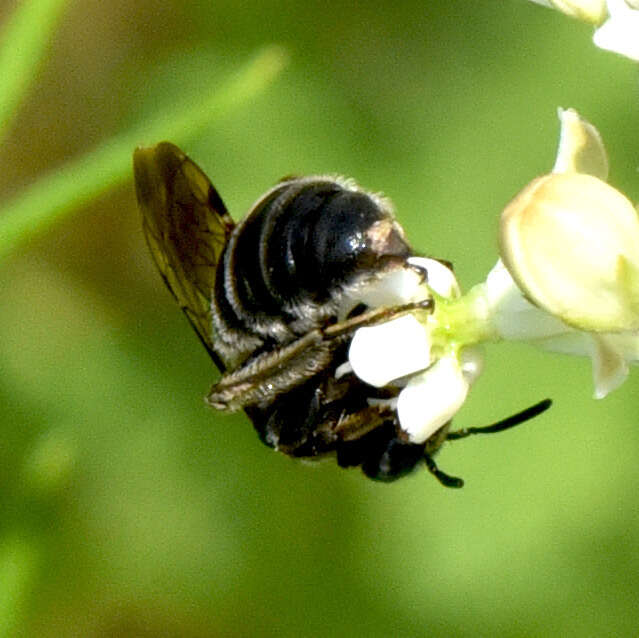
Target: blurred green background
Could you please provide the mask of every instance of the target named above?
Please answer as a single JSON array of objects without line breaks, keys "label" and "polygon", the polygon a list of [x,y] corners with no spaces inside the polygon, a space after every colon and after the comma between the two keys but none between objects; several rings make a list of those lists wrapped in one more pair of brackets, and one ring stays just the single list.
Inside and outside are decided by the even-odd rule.
[{"label": "blurred green background", "polygon": [[[442,469],[467,479],[463,491],[445,490],[425,471],[391,485],[376,484],[331,462],[304,465],[261,446],[247,418],[205,410],[202,398],[218,374],[156,273],[144,243],[131,181],[99,197],[17,251],[0,265],[0,635],[72,637],[185,636],[634,636],[639,623],[638,373],[605,401],[593,401],[589,362],[509,344],[487,348],[484,374],[455,422],[459,425],[484,425],[550,395],[556,402],[551,412],[513,432],[450,443],[437,458]],[[591,28],[523,0],[436,0],[429,2],[231,2],[72,1],[62,16],[36,80],[0,149],[0,201],[8,201],[40,176],[193,95],[222,82],[265,45],[278,42],[288,50],[289,66],[265,91],[212,122],[184,148],[210,175],[236,219],[283,174],[342,173],[390,196],[416,250],[453,261],[464,288],[482,280],[496,259],[496,229],[499,210],[531,178],[549,170],[554,160],[558,127],[556,107],[575,107],[600,129],[611,156],[611,182],[637,200],[639,120],[637,66],[591,46]],[[0,1],[0,25],[19,3]]]}]

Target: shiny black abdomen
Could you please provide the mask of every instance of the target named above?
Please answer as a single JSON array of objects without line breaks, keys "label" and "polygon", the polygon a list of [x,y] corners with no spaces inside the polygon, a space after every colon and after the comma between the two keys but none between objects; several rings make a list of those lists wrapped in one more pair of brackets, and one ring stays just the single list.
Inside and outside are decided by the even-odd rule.
[{"label": "shiny black abdomen", "polygon": [[339,181],[306,178],[283,182],[262,198],[235,230],[225,250],[218,272],[215,297],[218,302],[219,313],[225,322],[250,333],[264,334],[256,324],[256,319],[282,318],[287,324],[298,318],[290,307],[304,308],[305,304],[320,306],[336,299],[341,289],[362,274],[380,267],[381,262],[394,258],[405,258],[411,253],[399,226],[393,221],[394,229],[382,251],[372,242],[367,233],[374,225],[392,220],[392,213],[369,194],[347,187]]}]

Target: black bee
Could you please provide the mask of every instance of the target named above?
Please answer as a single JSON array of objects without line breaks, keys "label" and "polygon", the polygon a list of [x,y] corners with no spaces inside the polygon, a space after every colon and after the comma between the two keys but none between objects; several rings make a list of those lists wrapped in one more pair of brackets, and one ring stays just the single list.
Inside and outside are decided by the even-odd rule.
[{"label": "black bee", "polygon": [[392,388],[377,389],[358,379],[352,372],[341,373],[338,369],[346,361],[349,343],[356,329],[420,308],[433,309],[433,299],[412,304],[375,308],[361,303],[362,291],[395,269],[415,269],[406,260],[413,254],[386,198],[365,192],[348,180],[325,177],[286,178],[260,198],[241,222],[235,225],[219,195],[198,166],[174,145],[167,142],[134,151],[135,184],[147,243],[163,278],[223,376],[205,400],[219,410],[244,409],[264,443],[293,457],[316,457],[334,453],[341,467],[360,466],[368,477],[383,481],[396,480],[422,463],[446,486],[461,487],[464,482],[439,470],[432,458],[444,442],[471,434],[501,431],[533,417],[549,407],[547,400],[491,426],[450,432],[448,423],[422,444],[410,443],[388,401],[399,391]]}]

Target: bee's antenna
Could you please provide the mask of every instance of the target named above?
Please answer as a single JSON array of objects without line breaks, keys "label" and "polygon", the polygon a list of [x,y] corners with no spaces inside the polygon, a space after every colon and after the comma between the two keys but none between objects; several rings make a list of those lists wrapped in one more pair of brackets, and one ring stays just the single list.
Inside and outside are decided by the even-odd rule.
[{"label": "bee's antenna", "polygon": [[551,406],[552,402],[550,399],[544,399],[536,404],[511,416],[484,427],[471,427],[453,431],[448,433],[446,437],[447,440],[457,440],[475,434],[483,434],[500,432],[516,426],[537,416],[545,411]]}]

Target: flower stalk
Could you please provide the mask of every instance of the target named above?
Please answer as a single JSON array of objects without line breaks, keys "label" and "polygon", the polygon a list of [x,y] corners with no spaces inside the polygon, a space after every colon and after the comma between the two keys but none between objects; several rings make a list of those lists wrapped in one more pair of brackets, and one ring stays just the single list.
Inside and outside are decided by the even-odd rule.
[{"label": "flower stalk", "polygon": [[451,299],[435,296],[435,312],[428,318],[431,325],[433,348],[437,348],[440,352],[455,352],[463,348],[484,342],[500,340],[499,332],[494,324],[485,291],[481,284],[472,288],[467,294],[455,299]]}]

